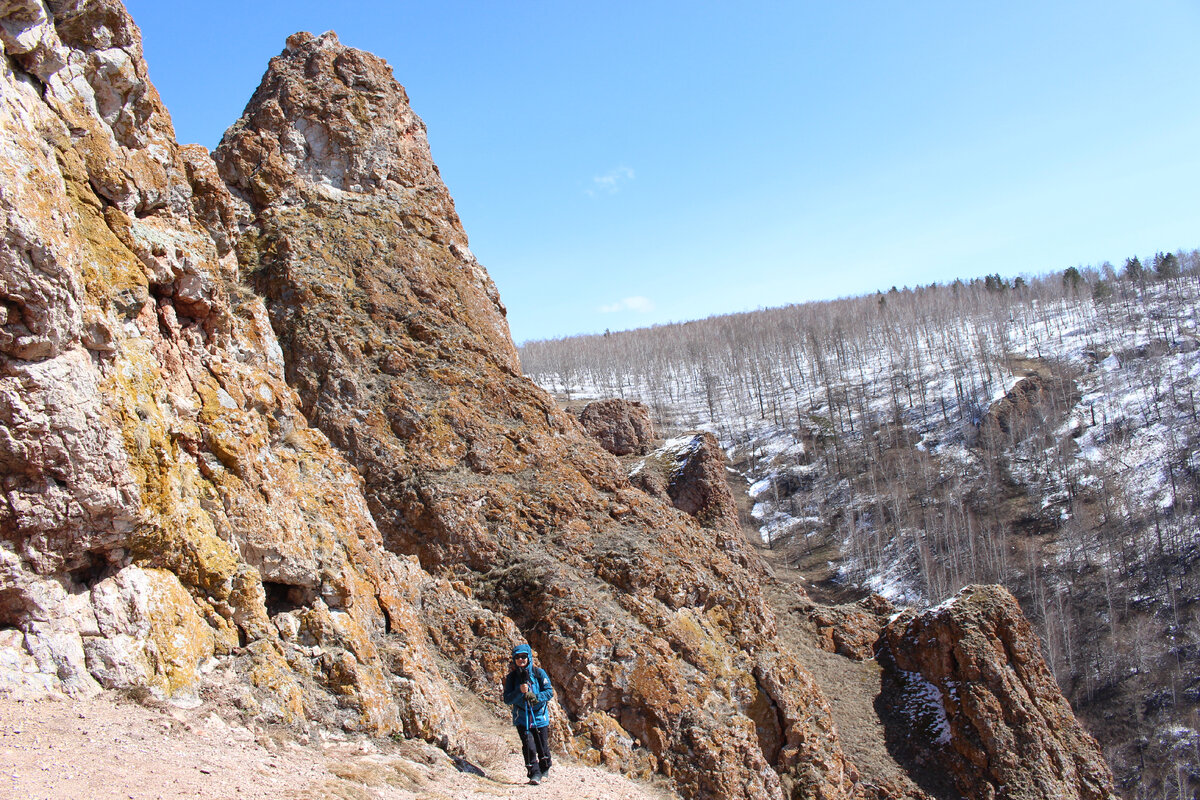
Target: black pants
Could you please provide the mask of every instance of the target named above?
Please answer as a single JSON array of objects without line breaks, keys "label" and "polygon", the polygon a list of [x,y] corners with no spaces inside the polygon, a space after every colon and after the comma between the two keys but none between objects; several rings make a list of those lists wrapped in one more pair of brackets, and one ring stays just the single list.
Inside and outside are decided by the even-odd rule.
[{"label": "black pants", "polygon": [[551,768],[551,753],[549,743],[549,727],[540,728],[526,729],[517,728],[517,731],[521,739],[523,755],[528,775],[531,778],[539,774],[543,774]]}]

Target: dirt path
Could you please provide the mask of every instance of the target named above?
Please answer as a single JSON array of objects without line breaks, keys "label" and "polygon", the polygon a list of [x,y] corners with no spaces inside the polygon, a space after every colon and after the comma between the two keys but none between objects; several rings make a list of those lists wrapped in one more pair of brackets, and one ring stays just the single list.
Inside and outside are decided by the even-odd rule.
[{"label": "dirt path", "polygon": [[422,743],[346,737],[298,738],[290,732],[248,725],[206,706],[193,709],[150,708],[111,695],[87,701],[0,699],[0,796],[33,800],[118,800],[284,798],[295,800],[494,800],[498,798],[605,800],[665,800],[672,795],[612,773],[559,759],[549,779],[539,787],[526,785],[516,736],[498,724],[471,734],[471,760],[482,768],[483,776],[459,771],[445,753]]},{"label": "dirt path", "polygon": [[728,480],[738,506],[744,535],[770,568],[771,576],[763,589],[777,616],[779,635],[814,678],[831,707],[840,742],[847,757],[864,773],[897,786],[911,785],[906,770],[897,763],[887,748],[885,730],[877,708],[881,687],[881,669],[874,660],[858,661],[821,649],[803,608],[805,596],[815,602],[829,605],[853,602],[864,597],[863,591],[841,585],[834,580],[835,571],[831,564],[838,554],[834,545],[826,544],[807,552],[794,548],[768,548],[763,545],[750,512],[754,502],[748,495],[748,484],[739,472],[729,472]]},{"label": "dirt path", "polygon": [[767,594],[776,612],[780,636],[813,677],[830,706],[843,750],[849,758],[863,773],[898,786],[909,784],[906,770],[897,763],[887,748],[885,729],[877,708],[881,690],[881,667],[872,659],[857,661],[822,649],[814,645],[811,627],[803,613],[796,610],[794,589],[778,584],[768,588]]}]

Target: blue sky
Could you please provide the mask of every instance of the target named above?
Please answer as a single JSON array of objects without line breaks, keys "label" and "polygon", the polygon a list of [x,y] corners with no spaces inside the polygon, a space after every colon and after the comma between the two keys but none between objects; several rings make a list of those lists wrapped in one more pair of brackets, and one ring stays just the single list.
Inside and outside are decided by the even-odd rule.
[{"label": "blue sky", "polygon": [[373,2],[126,0],[143,33],[150,74],[172,113],[179,140],[214,147],[255,89],[268,61],[295,30],[335,30],[343,43],[384,56],[428,127],[431,146],[477,255],[499,286],[516,341],[625,328],[992,273],[1026,275],[1200,245],[1200,191],[1200,2],[899,2],[541,2],[533,0]]}]

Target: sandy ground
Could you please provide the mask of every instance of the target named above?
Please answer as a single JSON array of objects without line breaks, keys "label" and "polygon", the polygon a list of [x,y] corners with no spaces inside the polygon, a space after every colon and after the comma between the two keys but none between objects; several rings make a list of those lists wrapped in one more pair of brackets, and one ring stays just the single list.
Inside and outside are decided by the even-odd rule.
[{"label": "sandy ground", "polygon": [[283,730],[267,730],[223,715],[213,708],[148,707],[110,694],[94,700],[15,700],[0,697],[0,797],[34,800],[114,800],[284,798],[302,800],[492,800],[500,798],[595,800],[666,800],[668,793],[609,772],[558,758],[550,776],[541,786],[527,786],[516,736],[498,722],[472,734],[468,756],[484,774],[480,776],[458,770],[447,754],[423,743],[331,736],[308,739]]}]

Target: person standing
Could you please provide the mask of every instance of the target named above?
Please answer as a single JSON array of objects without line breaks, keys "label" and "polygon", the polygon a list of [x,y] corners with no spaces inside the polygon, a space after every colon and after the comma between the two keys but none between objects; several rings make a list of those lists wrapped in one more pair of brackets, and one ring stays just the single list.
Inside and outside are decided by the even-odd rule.
[{"label": "person standing", "polygon": [[530,784],[539,784],[549,773],[552,764],[549,740],[549,701],[555,695],[548,676],[544,670],[533,665],[531,647],[527,644],[521,644],[514,648],[512,655],[512,667],[504,682],[504,702],[512,707],[512,719],[522,743],[523,756]]}]

